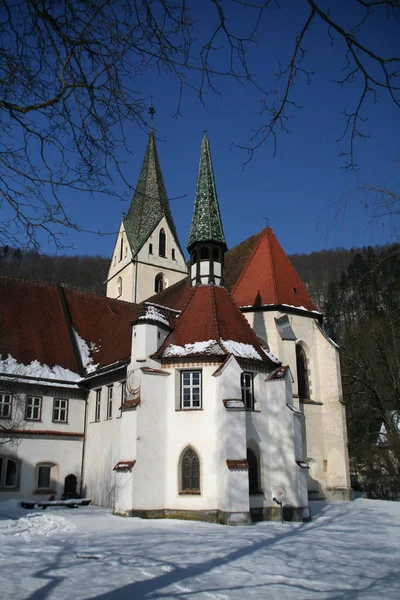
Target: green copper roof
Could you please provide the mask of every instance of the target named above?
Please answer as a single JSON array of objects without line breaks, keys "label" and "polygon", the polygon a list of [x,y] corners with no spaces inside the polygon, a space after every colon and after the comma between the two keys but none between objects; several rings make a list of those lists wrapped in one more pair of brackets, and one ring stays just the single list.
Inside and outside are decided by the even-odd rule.
[{"label": "green copper roof", "polygon": [[189,236],[188,247],[197,242],[213,241],[222,243],[226,245],[219,209],[218,200],[216,191],[209,143],[205,133],[201,145],[200,160],[194,210],[192,218]]},{"label": "green copper roof", "polygon": [[130,207],[127,214],[123,220],[124,226],[133,256],[135,256],[164,215],[180,250],[180,247],[168,200],[167,194],[162,174],[156,147],[154,131],[151,130],[149,137],[145,155],[136,188]]}]

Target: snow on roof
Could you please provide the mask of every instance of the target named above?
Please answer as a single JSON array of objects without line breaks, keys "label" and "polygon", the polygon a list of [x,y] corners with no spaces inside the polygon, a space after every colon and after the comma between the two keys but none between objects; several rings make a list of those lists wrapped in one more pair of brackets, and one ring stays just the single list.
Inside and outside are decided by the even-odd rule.
[{"label": "snow on roof", "polygon": [[88,373],[92,373],[97,370],[98,364],[93,364],[93,357],[90,355],[97,350],[96,344],[90,342],[90,347],[83,338],[81,338],[77,331],[73,329],[74,336],[80,353],[81,359],[83,366]]},{"label": "snow on roof", "polygon": [[186,344],[182,346],[171,344],[164,349],[163,356],[166,357],[182,356],[199,355],[223,355],[225,354],[218,343],[214,340],[207,340],[209,341],[204,341]]},{"label": "snow on roof", "polygon": [[[145,319],[149,319],[160,322],[169,327],[169,323],[167,319],[165,317],[158,309],[155,305],[150,305],[150,304],[146,306],[146,310],[145,314],[139,317],[139,320]],[[176,312],[178,311],[173,311]]]},{"label": "snow on roof", "polygon": [[227,351],[228,353],[232,354],[237,357],[242,358],[249,359],[262,360],[262,358],[255,348],[250,344],[235,341],[231,340],[221,340],[221,342]]},{"label": "snow on roof", "polygon": [[51,367],[47,365],[42,365],[36,360],[27,365],[17,362],[10,354],[6,359],[2,359],[0,354],[0,372],[9,375],[33,377],[39,379],[53,379],[59,381],[74,382],[78,382],[82,380],[80,375],[62,367],[57,365]]}]

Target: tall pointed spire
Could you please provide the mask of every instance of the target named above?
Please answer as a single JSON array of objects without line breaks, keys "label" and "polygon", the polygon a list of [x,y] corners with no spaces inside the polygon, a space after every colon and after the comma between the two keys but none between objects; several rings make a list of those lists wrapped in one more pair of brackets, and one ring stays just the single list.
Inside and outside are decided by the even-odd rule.
[{"label": "tall pointed spire", "polygon": [[223,270],[224,254],[227,249],[223,229],[216,190],[209,143],[205,131],[202,141],[194,210],[189,235],[188,248],[191,258],[191,285],[206,284],[222,285],[223,281]]},{"label": "tall pointed spire", "polygon": [[188,245],[189,250],[194,243],[214,241],[226,245],[220,214],[216,190],[209,143],[204,131],[201,147],[199,170],[198,176],[194,210],[191,223]]},{"label": "tall pointed spire", "polygon": [[153,124],[149,134],[147,147],[135,192],[128,212],[123,220],[124,226],[133,256],[135,256],[163,216],[165,216],[178,247],[180,247],[171,212],[157,152],[154,130]]}]

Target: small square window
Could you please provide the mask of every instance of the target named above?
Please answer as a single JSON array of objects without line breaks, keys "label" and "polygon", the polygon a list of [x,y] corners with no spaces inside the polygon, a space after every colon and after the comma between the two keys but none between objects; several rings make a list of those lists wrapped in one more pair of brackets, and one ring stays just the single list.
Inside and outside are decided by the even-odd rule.
[{"label": "small square window", "polygon": [[0,393],[0,418],[4,419],[8,419],[11,418],[12,406],[12,395],[7,393]]},{"label": "small square window", "polygon": [[25,420],[40,421],[41,417],[42,397],[28,396],[26,398],[25,416]]},{"label": "small square window", "polygon": [[181,408],[188,409],[194,408],[197,409],[201,408],[201,371],[181,371],[181,397],[182,401]]},{"label": "small square window", "polygon": [[54,399],[53,404],[53,422],[66,423],[68,418],[68,399]]}]

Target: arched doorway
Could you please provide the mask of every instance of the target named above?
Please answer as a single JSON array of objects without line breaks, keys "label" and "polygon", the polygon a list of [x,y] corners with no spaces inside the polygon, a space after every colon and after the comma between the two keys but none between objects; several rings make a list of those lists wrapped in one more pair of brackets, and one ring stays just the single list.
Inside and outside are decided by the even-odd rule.
[{"label": "arched doorway", "polygon": [[64,491],[63,498],[67,499],[70,498],[77,498],[79,495],[76,490],[77,486],[77,479],[75,475],[74,474],[70,474],[65,477],[64,484]]}]

